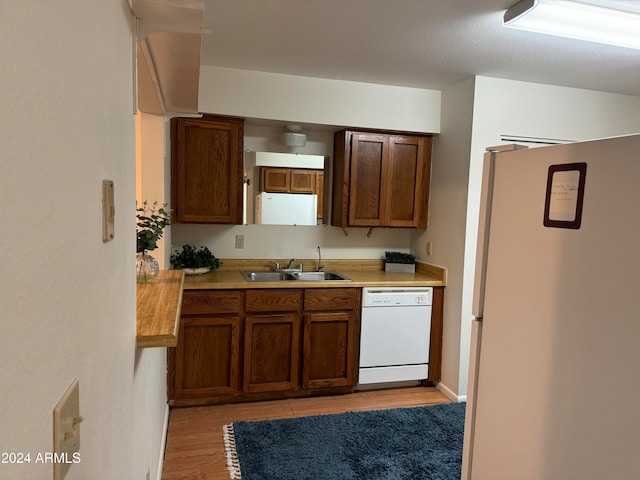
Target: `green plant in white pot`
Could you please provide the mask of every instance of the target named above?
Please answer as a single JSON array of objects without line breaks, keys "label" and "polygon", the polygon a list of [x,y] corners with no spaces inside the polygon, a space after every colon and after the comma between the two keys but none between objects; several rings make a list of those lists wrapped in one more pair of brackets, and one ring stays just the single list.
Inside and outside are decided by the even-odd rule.
[{"label": "green plant in white pot", "polygon": [[159,272],[159,266],[157,261],[148,252],[156,249],[158,240],[163,237],[164,228],[170,224],[170,219],[166,203],[158,209],[158,201],[150,205],[147,201],[143,201],[142,207],[136,207],[137,230],[136,239],[137,244],[136,249],[137,253],[136,258],[136,275],[138,283],[146,283],[151,281],[156,278]]},{"label": "green plant in white pot", "polygon": [[214,256],[212,252],[205,246],[197,247],[187,244],[180,250],[175,250],[171,256],[171,262],[174,268],[184,270],[185,274],[189,275],[206,273],[217,269],[223,264],[220,260]]},{"label": "green plant in white pot", "polygon": [[385,254],[385,271],[392,272],[415,273],[415,255],[406,253],[399,252],[387,251]]}]

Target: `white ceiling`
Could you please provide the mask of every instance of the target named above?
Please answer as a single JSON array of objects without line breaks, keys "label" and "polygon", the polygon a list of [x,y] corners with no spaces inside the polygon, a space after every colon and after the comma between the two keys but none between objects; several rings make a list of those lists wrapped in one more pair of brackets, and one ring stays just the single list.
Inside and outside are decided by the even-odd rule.
[{"label": "white ceiling", "polygon": [[205,9],[204,28],[211,32],[203,36],[201,64],[223,67],[431,89],[439,89],[476,75],[544,83],[640,96],[640,51],[507,29],[501,26],[502,13],[518,0],[204,0]]}]

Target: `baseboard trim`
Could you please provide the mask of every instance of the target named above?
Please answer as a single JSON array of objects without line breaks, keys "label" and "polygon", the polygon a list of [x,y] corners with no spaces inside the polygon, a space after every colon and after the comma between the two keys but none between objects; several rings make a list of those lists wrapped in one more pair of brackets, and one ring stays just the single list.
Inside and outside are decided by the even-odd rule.
[{"label": "baseboard trim", "polygon": [[466,395],[460,396],[456,394],[448,387],[441,382],[439,382],[434,386],[439,390],[445,395],[452,400],[456,402],[462,402],[466,401],[467,397]]},{"label": "baseboard trim", "polygon": [[163,466],[167,440],[169,423],[170,409],[168,403],[166,406],[164,423],[163,428],[163,435],[161,441],[160,455],[159,456],[156,480],[162,480]]}]

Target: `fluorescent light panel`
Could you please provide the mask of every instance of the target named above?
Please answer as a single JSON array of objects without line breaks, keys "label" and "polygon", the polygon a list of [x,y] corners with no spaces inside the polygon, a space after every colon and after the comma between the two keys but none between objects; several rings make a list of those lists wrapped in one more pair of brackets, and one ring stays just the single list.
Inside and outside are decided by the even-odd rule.
[{"label": "fluorescent light panel", "polygon": [[[640,8],[637,2],[629,2],[594,0],[585,3],[568,0],[523,0],[504,12],[503,25],[507,27],[547,34],[607,44],[631,48],[640,49]],[[616,8],[605,8],[608,3]]]}]

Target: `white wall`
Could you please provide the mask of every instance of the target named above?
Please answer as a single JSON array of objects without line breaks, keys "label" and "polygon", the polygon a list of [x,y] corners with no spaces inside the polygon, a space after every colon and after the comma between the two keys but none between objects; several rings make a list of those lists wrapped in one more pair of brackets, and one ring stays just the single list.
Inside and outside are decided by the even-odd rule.
[{"label": "white wall", "polygon": [[[165,179],[170,177],[170,167],[166,160],[170,153],[165,156],[165,128],[166,122],[163,116],[138,112],[136,119],[138,127],[136,132],[137,136],[136,144],[137,150],[136,158],[137,166],[137,174],[136,203],[139,208],[145,200],[150,207],[156,201],[159,209],[165,203],[169,205],[169,194]],[[171,244],[171,228],[165,228],[163,237],[158,242],[158,248],[150,253],[158,262],[162,270],[168,268],[169,250],[167,246]]]},{"label": "white wall", "polygon": [[[466,162],[462,151],[454,156],[435,155],[433,186],[436,190],[447,184],[453,194],[446,203],[431,201],[432,218],[446,215],[453,219],[465,218],[464,233],[452,226],[446,231],[451,233],[451,242],[445,245],[446,258],[456,262],[449,270],[445,316],[445,334],[459,330],[459,354],[457,358],[454,346],[458,339],[445,339],[443,366],[443,386],[460,397],[465,397],[468,372],[468,359],[472,316],[471,312],[483,154],[486,147],[500,144],[502,134],[571,140],[584,140],[640,132],[640,98],[608,93],[483,77],[476,77],[473,95],[473,122],[470,147]],[[442,135],[438,142],[438,148],[445,152],[453,148],[447,136],[449,129],[446,112],[460,109],[459,96],[448,94],[456,90],[447,89],[443,94],[443,118]],[[448,174],[441,171],[440,162],[447,162],[456,161],[457,174],[450,170]],[[411,246],[419,252],[427,236],[415,236]],[[455,188],[464,177],[468,176],[468,187],[465,191]],[[440,240],[434,246],[435,264],[440,258]],[[454,136],[452,141],[461,141]],[[463,258],[462,266],[458,263]]]},{"label": "white wall", "polygon": [[216,67],[202,65],[200,71],[199,108],[200,112],[234,115],[250,118],[268,119],[316,124],[412,131],[417,132],[436,133],[440,131],[440,91],[431,90],[287,75]]},{"label": "white wall", "polygon": [[[164,385],[165,350],[135,350],[135,154],[132,80],[132,32],[127,2],[48,2],[25,0],[21,2],[3,2],[0,14],[0,86],[3,109],[0,118],[0,216],[2,223],[0,250],[3,278],[0,292],[1,316],[0,382],[2,393],[0,452],[52,452],[52,408],[75,377],[80,381],[81,439],[81,463],[72,466],[66,479],[144,479],[149,466],[151,478],[156,478],[166,407]],[[116,223],[114,241],[103,244],[101,237],[101,185],[103,178],[115,181]],[[51,479],[52,465],[31,463],[27,465],[0,464],[0,477],[4,480]]]},{"label": "white wall", "polygon": [[[470,79],[442,90],[442,130],[440,135],[435,138],[433,151],[430,199],[429,224],[427,231],[417,231],[412,236],[411,248],[416,252],[418,260],[448,267],[448,279],[445,297],[443,335],[443,355],[441,388],[448,388],[455,396],[459,392],[461,316],[462,278],[464,270],[464,257],[467,191],[469,183],[469,155],[473,122],[474,80]],[[426,241],[432,241],[432,255],[426,255]]]},{"label": "white wall", "polygon": [[[408,251],[410,240],[410,231],[401,229],[374,229],[370,237],[366,236],[368,228],[348,228],[349,235],[345,236],[340,228],[327,226],[291,226],[257,225],[227,226],[219,225],[172,225],[172,242],[175,250],[186,243],[194,245],[207,245],[217,258],[238,258],[279,259],[286,258],[317,259],[317,246],[321,247],[323,259],[378,259],[383,257],[386,250]],[[244,249],[235,249],[235,235],[244,235]]]}]

